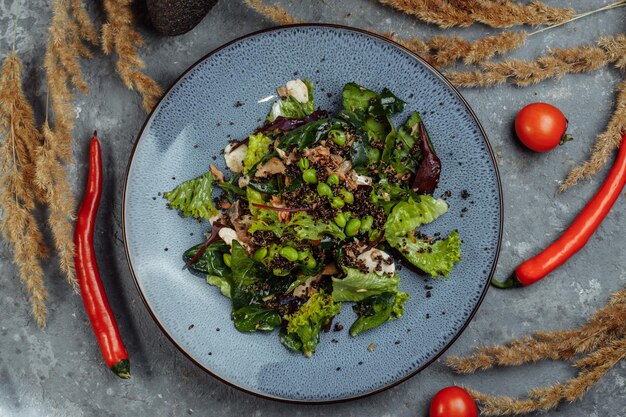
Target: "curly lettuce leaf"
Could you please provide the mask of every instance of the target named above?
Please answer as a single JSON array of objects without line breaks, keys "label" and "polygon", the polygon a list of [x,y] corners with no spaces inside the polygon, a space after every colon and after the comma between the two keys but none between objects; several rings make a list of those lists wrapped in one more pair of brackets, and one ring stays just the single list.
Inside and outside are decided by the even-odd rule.
[{"label": "curly lettuce leaf", "polygon": [[218,210],[214,207],[212,199],[213,188],[216,178],[210,171],[196,178],[183,182],[172,190],[164,193],[164,198],[168,200],[170,207],[180,210],[186,217],[192,216],[195,218],[204,218],[208,219],[218,214]]},{"label": "curly lettuce leaf", "polygon": [[343,278],[332,277],[332,283],[333,289],[332,296],[334,300],[339,302],[352,301],[361,301],[371,296],[381,294],[385,292],[396,292],[398,286],[400,282],[400,277],[396,274],[390,277],[384,274],[380,276],[373,272],[369,273],[364,273],[352,268],[343,268],[347,275]]},{"label": "curly lettuce leaf", "polygon": [[[223,295],[230,298],[230,286],[229,279],[232,273],[231,269],[223,262],[223,255],[230,252],[230,248],[222,240],[209,245],[195,262],[189,265],[190,268],[196,271],[207,274],[207,283],[217,286]],[[191,248],[184,252],[183,257],[186,263],[192,260],[199,250],[204,244],[200,244]]]},{"label": "curly lettuce leaf", "polygon": [[412,233],[405,237],[400,238],[398,242],[397,247],[406,259],[421,270],[429,274],[434,277],[447,277],[452,270],[455,263],[459,262],[461,253],[460,246],[462,242],[457,232],[453,231],[446,239],[440,240],[434,240],[429,238],[419,237]]},{"label": "curly lettuce leaf", "polygon": [[253,234],[257,231],[271,231],[278,237],[282,236],[282,234],[286,225],[278,221],[278,212],[254,206],[253,204],[260,204],[265,205],[268,203],[264,201],[262,194],[258,191],[250,187],[246,187],[246,194],[249,204],[249,208],[253,218],[252,224],[248,230],[249,234]]},{"label": "curly lettuce leaf", "polygon": [[349,333],[353,337],[363,332],[377,327],[388,321],[397,319],[403,315],[405,305],[410,295],[403,292],[386,292],[384,293],[370,297],[356,304],[352,309],[360,315],[350,328]]},{"label": "curly lettuce leaf", "polygon": [[331,296],[327,295],[321,291],[316,293],[297,311],[294,314],[285,316],[287,323],[287,333],[290,335],[297,335],[302,344],[302,351],[306,357],[311,357],[314,352],[319,341],[319,334],[323,327],[336,315],[341,311],[341,305],[335,302]]},{"label": "curly lettuce leaf", "polygon": [[400,238],[405,236],[424,224],[430,223],[443,214],[448,211],[448,204],[442,199],[436,199],[430,196],[420,196],[417,201],[410,197],[407,201],[400,202],[394,206],[384,225],[385,237],[388,243],[393,247],[397,247]]},{"label": "curly lettuce leaf", "polygon": [[249,136],[248,143],[248,150],[244,159],[244,174],[246,174],[266,155],[270,153],[269,149],[272,139],[265,135],[261,133],[257,133]]},{"label": "curly lettuce leaf", "polygon": [[315,240],[319,240],[324,236],[331,236],[335,238],[343,240],[346,237],[342,229],[333,221],[324,222],[322,221],[316,221],[308,214],[304,212],[299,212],[294,215],[288,225],[293,228],[297,239],[306,241]]}]

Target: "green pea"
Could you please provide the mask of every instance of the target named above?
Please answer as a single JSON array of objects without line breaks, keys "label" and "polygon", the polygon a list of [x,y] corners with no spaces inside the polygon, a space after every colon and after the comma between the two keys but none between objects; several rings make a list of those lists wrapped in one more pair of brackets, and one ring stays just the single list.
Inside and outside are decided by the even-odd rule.
[{"label": "green pea", "polygon": [[295,248],[288,246],[284,246],[286,247],[281,248],[279,252],[281,256],[289,261],[294,262],[298,260],[298,252]]},{"label": "green pea", "polygon": [[327,177],[327,181],[326,182],[330,185],[338,185],[339,183],[339,177],[336,173],[332,173]]},{"label": "green pea", "polygon": [[333,208],[340,209],[344,207],[345,203],[340,197],[335,197],[331,199],[331,203],[330,203]]},{"label": "green pea", "polygon": [[346,225],[347,221],[343,214],[344,213],[339,213],[334,219],[335,222],[340,228],[344,228]]},{"label": "green pea", "polygon": [[361,226],[361,222],[359,219],[353,218],[348,221],[348,222],[345,228],[345,234],[348,236],[354,236],[358,234]]},{"label": "green pea", "polygon": [[328,134],[329,138],[336,144],[339,146],[344,146],[346,142],[346,133],[340,130],[330,130]]},{"label": "green pea", "polygon": [[260,262],[266,257],[268,253],[268,249],[264,247],[260,247],[262,248],[257,249],[253,255],[253,259],[259,262]]},{"label": "green pea", "polygon": [[308,159],[304,157],[300,159],[298,163],[300,169],[304,171],[305,170],[309,168],[310,164]]},{"label": "green pea", "polygon": [[340,192],[342,196],[343,201],[349,204],[352,204],[354,201],[354,195],[350,192],[344,189],[340,190]]},{"label": "green pea", "polygon": [[307,259],[306,264],[307,268],[312,269],[316,267],[317,265],[317,261],[311,256]]},{"label": "green pea", "polygon": [[231,267],[231,254],[227,253],[224,253],[223,256],[223,261],[226,265],[227,267]]},{"label": "green pea", "polygon": [[371,230],[374,220],[374,218],[372,216],[368,215],[364,217],[363,217],[361,225],[361,231],[365,232],[369,232],[367,231]]},{"label": "green pea", "polygon": [[315,184],[317,183],[317,174],[316,170],[312,169],[305,169],[303,172],[303,176],[302,174],[303,179],[306,183]]},{"label": "green pea", "polygon": [[321,196],[325,196],[330,198],[334,197],[331,189],[329,185],[325,183],[318,183],[317,186],[317,193]]}]

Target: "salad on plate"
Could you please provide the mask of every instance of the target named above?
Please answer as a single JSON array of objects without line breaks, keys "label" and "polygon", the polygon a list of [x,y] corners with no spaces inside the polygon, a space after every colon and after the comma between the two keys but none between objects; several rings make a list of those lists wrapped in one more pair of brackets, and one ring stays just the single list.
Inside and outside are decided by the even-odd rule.
[{"label": "salad on plate", "polygon": [[205,241],[187,250],[183,255],[187,268],[201,274],[232,301],[232,321],[240,332],[269,332],[279,329],[279,339],[283,345],[308,357],[315,352],[322,331],[330,329],[334,317],[344,308],[351,306],[357,317],[348,330],[353,337],[402,317],[409,294],[399,290],[400,279],[395,266],[400,261],[434,277],[447,277],[460,258],[461,239],[455,230],[446,237],[425,235],[419,231],[420,226],[434,221],[448,210],[447,201],[433,197],[442,168],[419,112],[411,113],[405,123],[396,129],[390,117],[404,111],[405,103],[386,88],[377,93],[355,83],[346,84],[342,92],[342,108],[335,116],[314,107],[314,87],[309,81],[296,79],[277,89],[280,98],[272,105],[265,123],[245,139],[229,143],[223,151],[228,173],[222,172],[212,165],[206,174],[182,183],[163,195],[170,207],[189,217],[208,220],[210,228]]}]

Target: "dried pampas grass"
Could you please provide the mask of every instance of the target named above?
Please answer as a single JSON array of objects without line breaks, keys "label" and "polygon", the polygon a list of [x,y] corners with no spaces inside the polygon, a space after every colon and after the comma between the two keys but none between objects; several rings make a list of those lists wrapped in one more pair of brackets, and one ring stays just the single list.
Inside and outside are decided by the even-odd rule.
[{"label": "dried pampas grass", "polygon": [[498,35],[481,38],[475,41],[469,41],[457,36],[435,36],[425,41],[414,37],[407,39],[401,38],[392,33],[384,33],[383,36],[396,42],[420,56],[435,67],[442,68],[453,65],[460,61],[467,65],[477,64],[499,55],[507,53],[522,46],[528,37],[528,33],[521,31],[505,31]]},{"label": "dried pampas grass", "polygon": [[596,42],[596,46],[590,45],[564,49],[552,49],[545,55],[533,61],[527,61],[516,59],[511,59],[499,62],[487,62],[480,65],[481,69],[457,72],[451,71],[446,73],[447,78],[454,84],[460,87],[488,87],[509,82],[521,87],[531,85],[551,78],[558,79],[569,73],[579,73],[590,72],[606,66],[624,61],[626,52],[626,34],[608,37],[602,37]]},{"label": "dried pampas grass", "polygon": [[109,55],[115,52],[118,57],[116,68],[121,78],[128,89],[137,91],[142,97],[143,105],[146,110],[150,112],[162,94],[162,90],[156,81],[142,71],[145,67],[145,62],[139,57],[138,48],[144,47],[144,39],[134,28],[132,12],[130,6],[133,0],[104,0],[104,6],[107,21],[102,28],[102,47],[105,54]]},{"label": "dried pampas grass", "polygon": [[[571,402],[579,399],[612,368],[620,361],[626,358],[626,287],[614,294],[609,302],[604,307],[597,311],[585,325],[577,329],[548,332],[537,332],[532,336],[513,340],[505,346],[496,345],[478,348],[476,353],[468,357],[450,357],[445,363],[458,373],[470,373],[495,366],[515,366],[544,359],[573,361],[572,365],[580,370],[577,376],[569,380],[550,387],[541,387],[531,390],[524,399],[505,396],[491,396],[472,390],[467,390],[480,404],[481,414],[486,416],[517,415],[554,408],[560,403],[566,401]],[[588,355],[577,360],[580,354]]]},{"label": "dried pampas grass", "polygon": [[[622,133],[626,133],[626,79],[624,79],[617,88],[617,94],[614,111],[605,130],[596,139],[591,156],[587,161],[571,170],[564,182],[559,186],[559,192],[565,191],[576,184],[581,180],[589,179],[599,172],[606,164],[613,152],[620,146]],[[626,54],[621,58],[626,60]]]},{"label": "dried pampas grass", "polygon": [[37,168],[35,183],[45,191],[45,201],[49,208],[48,224],[52,232],[59,259],[60,268],[76,291],[77,285],[73,264],[74,254],[74,246],[72,237],[75,201],[67,177],[64,165],[72,162],[72,137],[76,113],[72,103],[74,99],[72,86],[82,92],[88,92],[88,86],[84,79],[80,65],[80,57],[91,57],[93,53],[88,49],[89,44],[96,45],[98,40],[97,33],[92,24],[81,0],[54,0],[52,4],[52,19],[48,30],[49,36],[44,59],[44,65],[47,77],[48,93],[53,123],[53,128],[46,112],[46,120],[43,130],[43,144],[37,151],[35,156]]},{"label": "dried pampas grass", "polygon": [[550,7],[537,0],[533,0],[527,5],[511,1],[469,0],[378,0],[381,4],[391,7],[418,18],[423,21],[434,24],[442,28],[448,28],[456,26],[467,27],[475,23],[480,23],[494,27],[508,27],[518,25],[549,25],[561,23],[570,19],[576,14],[572,8],[564,8]]},{"label": "dried pampas grass", "polygon": [[37,200],[43,197],[42,189],[32,186],[36,168],[33,154],[41,144],[41,136],[35,126],[33,112],[24,95],[21,83],[23,65],[15,52],[11,52],[4,61],[0,78],[0,135],[4,136],[0,149],[0,204],[2,208],[2,218],[0,225],[4,238],[12,247],[14,254],[14,261],[19,270],[20,276],[28,292],[34,318],[40,328],[45,327],[47,312],[46,303],[47,293],[43,279],[43,272],[39,260],[47,255],[47,249],[43,237],[33,213]]},{"label": "dried pampas grass", "polygon": [[285,9],[280,6],[276,4],[272,5],[265,5],[262,1],[258,0],[244,0],[244,3],[249,7],[256,11],[263,16],[271,20],[276,23],[285,25],[292,24],[303,23],[303,21],[294,17],[288,13]]}]

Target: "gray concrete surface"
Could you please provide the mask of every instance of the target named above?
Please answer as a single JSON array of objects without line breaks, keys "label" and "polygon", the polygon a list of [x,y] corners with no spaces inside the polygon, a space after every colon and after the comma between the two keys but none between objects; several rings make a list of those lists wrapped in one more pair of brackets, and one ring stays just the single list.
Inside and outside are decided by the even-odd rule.
[{"label": "gray concrete surface", "polygon": [[[330,406],[295,406],[262,400],[228,387],[194,366],[172,346],[155,325],[141,301],[130,277],[121,239],[120,200],[128,156],[145,115],[137,95],[125,89],[114,71],[112,59],[101,55],[82,65],[92,91],[76,98],[75,164],[70,171],[75,190],[83,190],[89,133],[95,129],[102,133],[107,174],[97,229],[97,249],[105,285],[132,358],[133,380],[120,381],[103,365],[79,296],[74,295],[57,271],[54,259],[46,266],[50,316],[46,331],[36,329],[7,244],[0,245],[0,416],[181,416],[185,415],[238,416],[357,416],[386,417],[425,416],[430,397],[443,386],[460,383],[491,393],[520,395],[533,386],[552,384],[575,374],[573,369],[562,363],[547,362],[513,369],[498,369],[469,376],[455,376],[439,361],[414,378],[390,390],[363,400]],[[622,75],[616,69],[604,69],[591,74],[571,76],[523,89],[508,86],[462,91],[484,124],[496,153],[504,186],[505,206],[505,230],[498,274],[504,277],[522,259],[550,242],[571,220],[598,187],[603,174],[563,195],[555,195],[555,188],[570,168],[587,156],[595,136],[604,128],[612,110],[614,88]],[[467,354],[477,343],[496,343],[540,329],[558,329],[582,324],[585,317],[604,303],[610,293],[626,284],[626,263],[623,252],[626,241],[621,224],[626,218],[626,202],[621,199],[584,250],[542,284],[520,291],[506,292],[490,291],[473,322],[447,354]],[[214,48],[240,35],[272,25],[236,1],[222,0],[193,32],[174,38],[162,38],[151,32],[143,17],[139,24],[148,41],[143,53],[150,73],[165,87],[196,60]],[[297,16],[312,21],[331,22],[425,37],[441,31],[384,8],[372,0],[314,1],[282,1]],[[523,149],[512,135],[512,120],[518,108],[531,101],[548,101],[560,107],[570,120],[570,130],[577,140],[543,156]],[[25,91],[35,104],[38,117],[42,117],[45,95],[42,61],[50,12],[49,1],[28,0],[22,10],[17,35],[17,48],[26,65]],[[626,10],[619,8],[531,38],[525,48],[513,55],[530,58],[550,47],[571,46],[624,30]],[[626,362],[622,362],[579,402],[561,406],[551,415],[584,416],[626,416]],[[12,38],[13,0],[1,0],[0,5],[0,53],[7,52]],[[609,2],[600,0],[548,1],[560,5],[570,4],[582,12]],[[480,26],[452,32],[473,38],[496,31]],[[89,9],[100,22],[103,14],[98,1]]]}]

